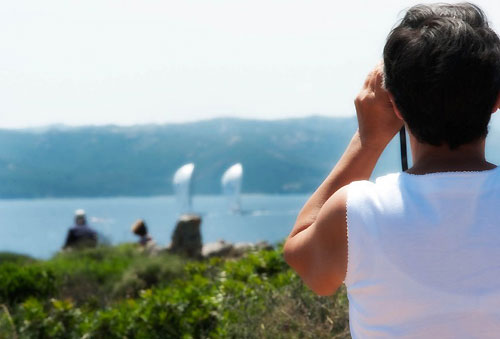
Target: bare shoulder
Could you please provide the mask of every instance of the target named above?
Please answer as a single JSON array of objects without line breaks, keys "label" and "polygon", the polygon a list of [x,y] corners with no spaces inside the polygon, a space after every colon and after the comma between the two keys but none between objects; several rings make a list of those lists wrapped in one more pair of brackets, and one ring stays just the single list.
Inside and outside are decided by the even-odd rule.
[{"label": "bare shoulder", "polygon": [[329,295],[334,293],[344,280],[347,267],[347,235],[346,212],[347,188],[343,187],[333,194],[321,208],[316,219],[311,225],[287,240],[285,247],[285,259],[297,272],[308,286],[319,295]]}]

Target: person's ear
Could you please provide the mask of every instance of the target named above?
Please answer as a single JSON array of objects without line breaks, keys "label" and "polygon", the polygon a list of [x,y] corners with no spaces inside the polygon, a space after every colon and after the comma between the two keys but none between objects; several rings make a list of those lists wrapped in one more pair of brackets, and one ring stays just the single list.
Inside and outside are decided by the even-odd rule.
[{"label": "person's ear", "polygon": [[500,109],[500,91],[497,97],[497,99],[492,111],[492,114],[496,112],[496,111]]},{"label": "person's ear", "polygon": [[404,121],[404,120],[400,112],[395,103],[395,101],[393,95],[389,92],[387,92],[392,105],[394,111],[396,115],[399,119]]}]

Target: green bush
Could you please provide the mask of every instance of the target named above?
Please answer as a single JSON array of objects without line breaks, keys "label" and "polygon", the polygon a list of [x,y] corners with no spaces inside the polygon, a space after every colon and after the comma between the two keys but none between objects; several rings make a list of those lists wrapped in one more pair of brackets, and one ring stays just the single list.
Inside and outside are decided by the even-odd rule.
[{"label": "green bush", "polygon": [[161,287],[166,285],[177,279],[182,279],[185,275],[184,267],[186,262],[179,257],[171,255],[164,254],[158,256],[134,262],[123,274],[121,279],[114,285],[113,294],[116,297],[137,297],[140,291],[155,287]]},{"label": "green bush", "polygon": [[56,339],[79,338],[77,325],[81,318],[81,311],[73,307],[73,304],[69,301],[64,301],[53,299],[45,304],[36,299],[27,299],[18,309],[16,316],[16,321],[18,325],[18,333],[21,338]]},{"label": "green bush", "polygon": [[6,252],[0,252],[0,264],[6,263],[8,262],[22,265],[32,263],[36,261],[36,260],[29,256],[21,254]]},{"label": "green bush", "polygon": [[[0,313],[0,337],[39,338],[276,338],[349,338],[346,291],[341,289],[336,295],[328,298],[316,296],[304,286],[298,276],[289,269],[282,257],[281,249],[250,253],[238,260],[217,258],[200,261],[190,261],[166,254],[155,257],[149,257],[129,245],[115,247],[110,247],[60,254],[49,261],[18,266],[7,264],[2,265],[4,278],[0,282],[9,280],[24,281],[24,286],[36,286],[29,289],[13,288],[13,283],[0,286],[4,298],[9,290],[18,297],[9,300],[10,306]],[[49,278],[40,278],[37,285],[31,280],[22,277],[37,277],[37,272],[44,272]],[[78,287],[78,282],[87,284],[86,288]],[[44,290],[44,284],[50,284],[51,290]]]},{"label": "green bush", "polygon": [[134,261],[146,258],[137,251],[135,247],[130,244],[126,244],[115,247],[106,246],[59,253],[52,259],[43,264],[52,270],[59,279],[60,285],[58,289],[58,297],[62,299],[71,299],[78,305],[85,303],[89,303],[99,307],[103,307],[112,301],[112,292],[117,282],[121,280],[124,273]]},{"label": "green bush", "polygon": [[20,302],[30,297],[46,298],[52,296],[56,291],[57,284],[55,275],[53,271],[47,268],[41,266],[35,265],[30,266],[26,265],[22,266],[11,262],[0,264],[0,301],[9,304]]},{"label": "green bush", "polygon": [[15,338],[16,336],[16,328],[12,317],[6,305],[0,305],[0,338]]}]

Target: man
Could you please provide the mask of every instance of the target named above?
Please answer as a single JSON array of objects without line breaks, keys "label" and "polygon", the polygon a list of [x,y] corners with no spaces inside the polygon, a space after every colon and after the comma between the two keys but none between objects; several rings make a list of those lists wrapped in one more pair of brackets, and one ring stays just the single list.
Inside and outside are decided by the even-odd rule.
[{"label": "man", "polygon": [[[466,3],[454,5],[419,5],[409,9],[402,21],[390,34],[384,49],[384,61],[369,74],[355,102],[359,128],[340,160],[302,209],[284,247],[285,258],[312,290],[321,295],[331,295],[345,281],[350,302],[350,325],[352,338],[445,338],[498,337],[500,330],[500,203],[500,169],[485,160],[485,141],[490,115],[500,108],[500,40],[478,7]],[[409,133],[414,166],[405,173],[396,173],[377,179],[375,183],[367,181],[381,153],[404,123]]]},{"label": "man", "polygon": [[85,211],[81,209],[75,210],[75,225],[69,229],[64,247],[64,249],[75,248],[96,247],[97,243],[97,235],[96,231],[91,228],[87,225]]}]

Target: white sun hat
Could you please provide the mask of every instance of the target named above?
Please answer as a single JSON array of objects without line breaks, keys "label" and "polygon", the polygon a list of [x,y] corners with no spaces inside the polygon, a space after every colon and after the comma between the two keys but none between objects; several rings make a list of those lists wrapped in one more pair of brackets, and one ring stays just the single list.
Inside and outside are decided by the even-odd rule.
[{"label": "white sun hat", "polygon": [[85,210],[81,209],[77,209],[75,212],[75,217],[85,217]]}]

